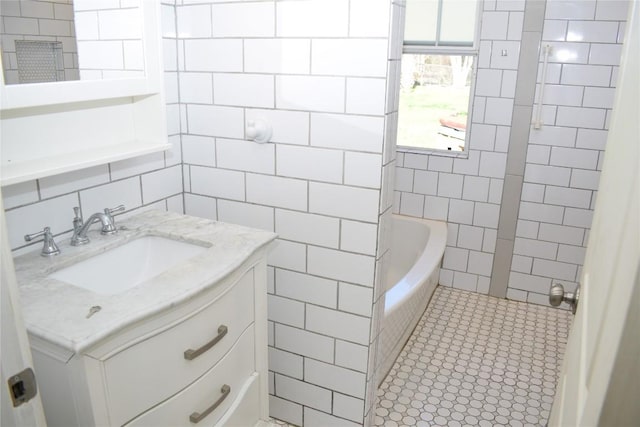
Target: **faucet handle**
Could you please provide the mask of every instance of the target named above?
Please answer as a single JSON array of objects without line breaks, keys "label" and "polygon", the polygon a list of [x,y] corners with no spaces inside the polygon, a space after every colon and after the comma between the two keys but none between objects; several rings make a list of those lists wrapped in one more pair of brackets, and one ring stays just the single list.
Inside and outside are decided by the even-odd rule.
[{"label": "faucet handle", "polygon": [[38,237],[45,235],[45,233],[50,233],[50,229],[49,227],[45,227],[42,231],[35,233],[31,234],[27,234],[24,236],[24,240],[28,242],[29,242]]},{"label": "faucet handle", "polygon": [[52,234],[49,227],[44,227],[43,231],[36,233],[24,235],[24,240],[28,242],[40,236],[44,236],[43,243],[43,247],[41,252],[41,256],[47,257],[56,255],[60,253],[60,250],[55,242]]},{"label": "faucet handle", "polygon": [[110,215],[111,215],[116,212],[124,211],[125,210],[125,206],[121,204],[113,208],[105,208],[104,210],[105,214]]},{"label": "faucet handle", "polygon": [[103,224],[102,234],[112,234],[117,232],[115,225],[115,219],[112,215],[113,213],[126,210],[124,205],[120,205],[113,208],[105,208],[104,213],[108,221],[108,224]]}]

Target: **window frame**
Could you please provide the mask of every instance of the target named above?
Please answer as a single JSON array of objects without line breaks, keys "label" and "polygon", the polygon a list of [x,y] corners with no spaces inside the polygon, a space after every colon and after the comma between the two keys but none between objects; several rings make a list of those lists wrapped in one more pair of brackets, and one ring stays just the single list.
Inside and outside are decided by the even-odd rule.
[{"label": "window frame", "polygon": [[[402,37],[402,54],[411,54],[451,56],[473,56],[474,59],[471,71],[471,84],[469,90],[469,98],[467,114],[467,120],[464,144],[464,151],[459,151],[445,150],[434,148],[415,147],[403,145],[402,146],[396,138],[396,147],[398,151],[405,153],[428,154],[438,155],[446,157],[468,158],[470,143],[471,128],[475,95],[475,90],[480,49],[480,37],[482,22],[482,13],[484,9],[484,0],[477,0],[476,21],[476,27],[474,33],[474,39],[471,46],[464,42],[448,42],[444,45],[439,44],[439,39],[441,20],[439,15],[437,25],[436,40],[432,42],[406,41]],[[400,79],[396,82],[398,94],[400,90]],[[439,11],[441,11],[442,4],[442,0],[439,0]],[[402,59],[399,66],[402,67]]]}]

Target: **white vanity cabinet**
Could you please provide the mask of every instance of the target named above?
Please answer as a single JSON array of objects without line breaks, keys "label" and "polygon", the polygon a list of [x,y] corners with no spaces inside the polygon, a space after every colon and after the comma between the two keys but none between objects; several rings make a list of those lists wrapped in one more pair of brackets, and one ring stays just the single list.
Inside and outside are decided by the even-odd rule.
[{"label": "white vanity cabinet", "polygon": [[[227,271],[221,269],[219,280],[149,316],[138,316],[134,321],[106,334],[79,351],[71,350],[29,331],[36,374],[49,427],[94,426],[211,426],[215,425],[238,426],[268,425],[267,342],[266,284],[267,280],[266,256],[268,245],[263,244]],[[145,292],[131,293],[128,298],[145,298]],[[98,317],[103,313],[99,311],[89,317]]]}]

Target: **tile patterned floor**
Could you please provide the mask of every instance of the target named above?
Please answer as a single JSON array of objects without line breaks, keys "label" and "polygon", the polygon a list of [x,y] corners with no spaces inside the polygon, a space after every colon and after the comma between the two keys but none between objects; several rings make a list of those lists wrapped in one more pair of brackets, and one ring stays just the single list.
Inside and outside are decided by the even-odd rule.
[{"label": "tile patterned floor", "polygon": [[545,426],[549,415],[572,316],[567,311],[501,299],[438,286],[424,315],[379,390],[375,422],[375,426],[462,426],[469,425],[492,426]]}]

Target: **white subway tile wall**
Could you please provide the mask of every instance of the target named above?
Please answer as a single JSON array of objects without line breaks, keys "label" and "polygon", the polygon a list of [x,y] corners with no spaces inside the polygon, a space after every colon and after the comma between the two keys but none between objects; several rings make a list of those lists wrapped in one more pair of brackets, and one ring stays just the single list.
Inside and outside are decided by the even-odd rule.
[{"label": "white subway tile wall", "polygon": [[[274,271],[269,300],[272,415],[292,423],[309,425],[329,419],[342,424],[362,423],[374,400],[365,401],[368,386],[375,388],[368,366],[375,363],[375,352],[368,350],[375,332],[373,300],[377,285],[376,278],[379,215],[391,210],[391,198],[382,196],[382,187],[393,188],[385,171],[392,170],[394,155],[385,153],[385,134],[387,106],[388,38],[391,1],[385,0],[366,1],[322,0],[282,1],[203,1],[177,3],[178,65],[185,186],[185,212],[274,231],[280,236],[268,262]],[[245,123],[251,120],[264,120],[272,124],[273,134],[269,145],[246,140]]]},{"label": "white subway tile wall", "polygon": [[[395,143],[404,2],[393,0],[297,0],[268,1],[168,0],[162,5],[163,41],[168,121],[172,151],[2,188],[12,248],[23,250],[22,236],[50,224],[57,236],[69,234],[73,207],[80,204],[87,213],[124,202],[128,210],[153,207],[275,231],[281,235],[269,259],[270,415],[298,425],[361,425],[372,421],[377,384],[378,340],[384,308],[383,278],[388,255],[388,217],[391,212],[448,221],[449,235],[439,284],[487,294],[497,247],[501,204],[519,203],[507,297],[541,304],[552,280],[562,280],[571,287],[577,280],[588,235],[605,143],[626,12],[619,2],[548,1],[543,39],[554,47],[548,70],[543,129],[529,136],[521,200],[511,200],[511,187],[504,186],[515,96],[524,19],[525,1],[485,2],[468,158],[396,152]],[[260,145],[245,140],[245,122],[262,118],[273,125],[272,144]],[[585,32],[583,40],[576,40],[577,30]]]},{"label": "white subway tile wall", "polygon": [[[462,289],[487,292],[489,289],[479,289],[491,278],[491,264],[495,248],[503,182],[505,177],[508,143],[514,100],[515,72],[517,68],[523,25],[523,2],[485,2],[480,33],[480,44],[470,137],[469,149],[464,158],[454,158],[433,154],[398,153],[396,171],[396,195],[401,201],[393,210],[401,214],[445,221],[449,222],[449,240],[441,271],[440,284]],[[506,56],[502,56],[502,50],[506,50]]]},{"label": "white subway tile wall", "polygon": [[[140,23],[141,13],[138,1],[110,4],[106,7],[103,3],[86,0],[76,0],[73,5],[76,19],[80,24],[75,33],[77,45],[79,73],[81,79],[102,79],[132,77],[144,77],[144,72],[142,29]],[[170,20],[165,17],[162,22]]]},{"label": "white subway tile wall", "polygon": [[[599,163],[604,151],[608,126],[607,118],[611,112],[616,70],[620,60],[621,35],[624,31],[628,2],[598,0],[589,2],[548,0],[546,10],[542,43],[553,46],[549,65],[556,67],[560,77],[556,85],[546,86],[543,103],[548,107],[556,107],[555,114],[545,118],[545,125],[539,130],[531,130],[523,188],[535,189],[536,197],[529,190],[526,200],[524,190],[520,207],[514,251],[519,258],[512,267],[508,285],[509,298],[536,303],[548,304],[546,296],[552,282],[559,281],[572,290],[577,284],[585,252],[600,172]],[[540,72],[537,91],[540,85]]]},{"label": "white subway tile wall", "polygon": [[[510,129],[515,91],[516,72],[523,27],[523,2],[485,2],[480,33],[480,48],[468,158],[453,158],[435,155],[399,152],[397,158],[394,211],[402,214],[448,221],[449,237],[439,284],[486,293],[490,290],[484,284],[492,277],[491,265],[495,253],[500,203],[519,204],[512,265],[507,292],[507,298],[546,304],[545,296],[553,280],[561,280],[571,288],[575,287],[583,260],[606,140],[608,119],[610,114],[628,2],[547,0],[541,43],[552,45],[544,97],[544,126],[539,130],[531,130],[525,155],[524,181],[519,199],[501,195],[506,170],[509,135],[522,129]],[[538,99],[543,57],[540,53],[535,101]]]}]

